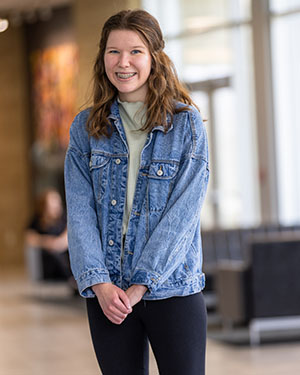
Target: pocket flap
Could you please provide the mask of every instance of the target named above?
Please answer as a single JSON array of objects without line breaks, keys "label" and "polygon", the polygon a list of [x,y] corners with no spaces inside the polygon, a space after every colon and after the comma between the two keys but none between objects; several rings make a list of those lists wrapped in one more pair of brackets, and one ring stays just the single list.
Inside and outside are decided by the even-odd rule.
[{"label": "pocket flap", "polygon": [[177,163],[173,162],[151,162],[149,169],[148,175],[150,178],[161,179],[172,179],[176,174],[178,170],[179,165]]},{"label": "pocket flap", "polygon": [[97,154],[92,154],[90,160],[89,165],[90,171],[94,169],[103,167],[104,166],[108,163],[109,159],[109,157]]}]

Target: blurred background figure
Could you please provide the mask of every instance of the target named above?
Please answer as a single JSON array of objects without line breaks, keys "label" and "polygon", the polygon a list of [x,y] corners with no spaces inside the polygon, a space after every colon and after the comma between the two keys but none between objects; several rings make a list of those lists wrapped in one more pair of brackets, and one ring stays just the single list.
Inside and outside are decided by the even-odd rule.
[{"label": "blurred background figure", "polygon": [[47,189],[37,196],[34,215],[26,231],[25,237],[26,247],[26,255],[30,277],[35,280],[48,280],[59,281],[66,280],[74,291],[75,289],[75,282],[71,272],[68,251],[68,245],[66,219],[65,211],[60,194],[54,189]]}]

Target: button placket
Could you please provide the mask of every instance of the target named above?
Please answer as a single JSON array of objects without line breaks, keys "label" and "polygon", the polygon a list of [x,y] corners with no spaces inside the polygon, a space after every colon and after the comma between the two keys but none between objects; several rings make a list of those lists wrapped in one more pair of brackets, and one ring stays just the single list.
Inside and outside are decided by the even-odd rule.
[{"label": "button placket", "polygon": [[[112,199],[111,201],[111,205],[114,206],[116,206],[117,202],[116,199]],[[114,240],[110,239],[108,242],[109,246],[113,246],[114,244]],[[121,161],[118,157],[116,160],[115,158],[115,162],[118,166],[121,162]]]}]

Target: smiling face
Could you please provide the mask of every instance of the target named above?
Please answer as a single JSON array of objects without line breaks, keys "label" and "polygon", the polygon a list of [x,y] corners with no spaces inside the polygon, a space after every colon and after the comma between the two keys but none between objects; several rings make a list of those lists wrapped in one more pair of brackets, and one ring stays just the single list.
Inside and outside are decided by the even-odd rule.
[{"label": "smiling face", "polygon": [[110,32],[107,42],[104,57],[104,61],[106,74],[110,82],[115,86],[119,93],[119,98],[123,101],[131,102],[140,101],[145,101],[148,88],[148,79],[151,69],[151,56],[148,48],[141,38],[138,33],[130,30],[114,30]]}]

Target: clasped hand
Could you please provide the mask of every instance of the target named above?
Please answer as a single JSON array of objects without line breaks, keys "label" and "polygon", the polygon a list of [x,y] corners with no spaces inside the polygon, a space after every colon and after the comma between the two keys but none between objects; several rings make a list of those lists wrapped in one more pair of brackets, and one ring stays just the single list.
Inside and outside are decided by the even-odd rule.
[{"label": "clasped hand", "polygon": [[92,288],[96,295],[103,312],[110,321],[115,324],[121,324],[132,311],[132,307],[140,301],[145,293],[147,289],[147,287],[143,285],[133,285],[125,291],[111,283],[103,283],[99,284],[95,284]]}]

